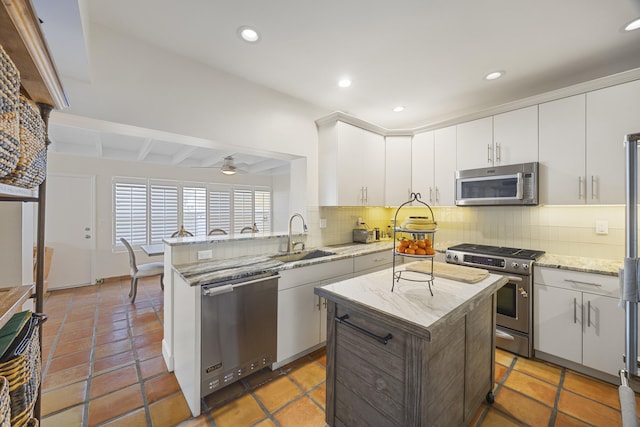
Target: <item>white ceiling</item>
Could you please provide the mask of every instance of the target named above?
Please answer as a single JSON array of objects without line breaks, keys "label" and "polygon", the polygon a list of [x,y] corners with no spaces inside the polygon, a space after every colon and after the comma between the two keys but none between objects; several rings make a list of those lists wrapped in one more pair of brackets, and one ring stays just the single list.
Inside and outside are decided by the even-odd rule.
[{"label": "white ceiling", "polygon": [[[460,116],[545,92],[640,67],[640,30],[628,33],[621,31],[624,25],[640,15],[640,0],[327,0],[319,1],[297,0],[79,0],[35,0],[35,4],[44,23],[43,27],[61,73],[79,78],[90,72],[86,52],[92,46],[83,37],[89,27],[97,23],[257,83],[332,111],[342,111],[387,129],[410,129]],[[205,157],[223,157],[224,151],[203,153],[198,149],[190,153],[168,141],[149,142],[147,138],[116,141],[104,132],[87,133],[102,144],[102,156],[130,151],[144,160],[170,161],[181,166]],[[237,38],[237,28],[244,25],[254,26],[263,36],[259,43],[251,45]],[[74,132],[53,127],[52,139],[73,149]],[[483,76],[493,70],[505,70],[507,75],[495,81],[484,81]],[[354,84],[348,89],[337,88],[337,80],[343,76],[350,76]],[[393,113],[392,107],[404,104],[405,112]]]}]

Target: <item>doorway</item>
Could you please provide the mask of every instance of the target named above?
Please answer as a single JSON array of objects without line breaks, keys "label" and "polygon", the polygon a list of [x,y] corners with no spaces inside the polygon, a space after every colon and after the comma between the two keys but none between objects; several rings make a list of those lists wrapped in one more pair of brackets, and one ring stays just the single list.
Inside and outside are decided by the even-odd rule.
[{"label": "doorway", "polygon": [[45,244],[53,249],[53,257],[48,278],[48,285],[49,289],[80,286],[91,284],[93,275],[93,255],[95,246],[94,229],[94,177],[51,174],[47,176]]}]

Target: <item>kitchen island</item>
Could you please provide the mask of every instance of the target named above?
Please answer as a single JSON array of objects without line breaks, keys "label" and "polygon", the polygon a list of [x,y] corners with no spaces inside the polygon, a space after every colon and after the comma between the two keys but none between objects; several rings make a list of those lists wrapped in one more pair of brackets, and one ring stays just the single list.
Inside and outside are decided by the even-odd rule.
[{"label": "kitchen island", "polygon": [[484,398],[492,400],[495,339],[495,292],[508,281],[505,277],[491,274],[486,279],[473,284],[435,277],[432,297],[425,283],[400,280],[391,293],[392,271],[388,269],[317,288],[314,293],[328,300],[327,323],[327,384],[326,421],[331,426],[457,426],[467,425]]}]

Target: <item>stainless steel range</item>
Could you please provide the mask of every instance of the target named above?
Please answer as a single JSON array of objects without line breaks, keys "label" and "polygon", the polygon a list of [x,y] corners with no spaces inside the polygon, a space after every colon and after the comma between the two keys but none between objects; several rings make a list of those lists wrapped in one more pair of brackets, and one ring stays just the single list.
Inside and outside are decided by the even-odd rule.
[{"label": "stainless steel range", "polygon": [[461,244],[447,248],[445,262],[487,269],[492,273],[505,275],[510,281],[497,292],[496,346],[526,357],[531,357],[533,353],[532,316],[533,262],[544,254],[544,251],[484,245],[466,244]]}]

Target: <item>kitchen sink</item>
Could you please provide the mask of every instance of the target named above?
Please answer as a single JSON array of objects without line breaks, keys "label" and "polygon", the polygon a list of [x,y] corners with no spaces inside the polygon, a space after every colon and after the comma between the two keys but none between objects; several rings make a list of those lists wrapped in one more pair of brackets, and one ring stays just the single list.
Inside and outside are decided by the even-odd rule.
[{"label": "kitchen sink", "polygon": [[319,258],[334,255],[336,253],[317,249],[315,250],[305,251],[292,253],[288,254],[276,255],[271,257],[272,259],[283,262],[291,262]]}]

